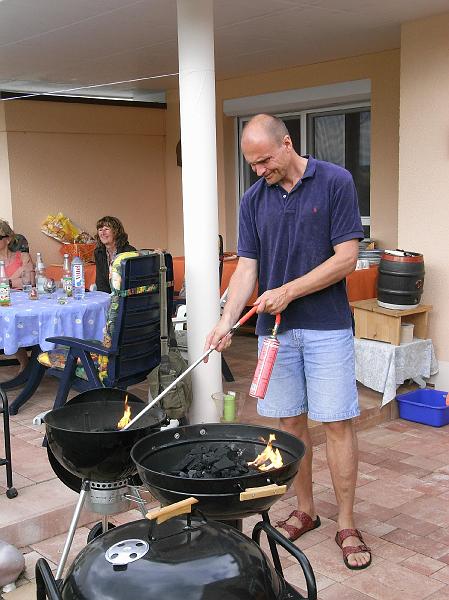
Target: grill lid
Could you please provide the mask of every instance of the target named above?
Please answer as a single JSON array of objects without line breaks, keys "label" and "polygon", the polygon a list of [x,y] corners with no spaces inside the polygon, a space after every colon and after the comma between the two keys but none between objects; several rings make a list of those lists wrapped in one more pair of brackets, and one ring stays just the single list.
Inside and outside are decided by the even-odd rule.
[{"label": "grill lid", "polygon": [[[257,544],[235,529],[225,524],[211,521],[207,522],[197,515],[187,521],[186,517],[176,517],[159,525],[145,519],[120,526],[93,540],[79,554],[70,568],[63,585],[62,596],[65,600],[76,598],[80,600],[138,598],[173,600],[181,598],[185,600],[232,600],[254,598],[261,600],[279,600],[286,597],[286,586]],[[145,546],[135,546],[140,555],[131,561],[120,560],[114,565],[109,561],[119,548],[124,552],[133,542],[148,543],[148,549],[144,553]],[[129,547],[126,551],[131,555],[136,554]]]}]

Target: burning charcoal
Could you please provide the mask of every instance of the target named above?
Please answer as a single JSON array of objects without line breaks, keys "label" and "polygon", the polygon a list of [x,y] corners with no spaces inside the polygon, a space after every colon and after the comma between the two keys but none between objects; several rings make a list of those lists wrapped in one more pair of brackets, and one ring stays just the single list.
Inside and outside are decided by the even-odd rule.
[{"label": "burning charcoal", "polygon": [[227,446],[223,446],[221,447],[217,447],[214,451],[214,456],[218,459],[224,456],[228,453],[229,449]]},{"label": "burning charcoal", "polygon": [[203,456],[203,462],[205,465],[209,465],[213,464],[216,460],[217,458],[215,454],[213,453],[208,453],[204,455]]},{"label": "burning charcoal", "polygon": [[236,465],[230,459],[225,456],[224,455],[221,459],[214,464],[212,470],[214,471],[218,471],[234,467]]},{"label": "burning charcoal", "polygon": [[243,457],[243,450],[235,443],[229,443],[219,444],[215,443],[213,444],[199,446],[192,448],[186,456],[182,458],[178,464],[173,467],[169,474],[184,478],[222,478],[237,477],[252,472],[258,472],[257,468],[248,467],[247,461]]},{"label": "burning charcoal", "polygon": [[177,471],[182,471],[197,459],[197,458],[194,454],[192,457],[192,453],[190,453],[184,457],[175,467],[174,470]]}]

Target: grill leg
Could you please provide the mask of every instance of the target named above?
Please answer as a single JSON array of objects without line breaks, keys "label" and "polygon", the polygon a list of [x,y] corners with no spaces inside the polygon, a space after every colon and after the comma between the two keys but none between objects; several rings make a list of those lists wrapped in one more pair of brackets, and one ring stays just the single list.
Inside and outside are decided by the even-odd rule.
[{"label": "grill leg", "polygon": [[56,574],[56,580],[60,579],[62,575],[73,540],[76,529],[85,500],[86,494],[89,489],[90,481],[84,480],[82,486],[78,502],[75,509],[61,557]]},{"label": "grill leg", "polygon": [[[269,536],[267,536],[269,545],[273,560],[273,563],[276,570],[283,577],[283,572],[278,551],[277,545],[273,539]],[[269,525],[272,525],[269,518],[268,511],[262,512],[262,517],[263,521]]]},{"label": "grill leg", "polygon": [[108,515],[103,515],[102,518],[102,533],[106,533],[108,530]]}]

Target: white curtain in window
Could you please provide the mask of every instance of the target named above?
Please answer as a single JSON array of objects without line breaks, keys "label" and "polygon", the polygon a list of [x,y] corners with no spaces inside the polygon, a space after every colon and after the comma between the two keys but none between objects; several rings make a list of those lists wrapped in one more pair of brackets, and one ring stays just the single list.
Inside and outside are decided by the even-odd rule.
[{"label": "white curtain in window", "polygon": [[370,112],[360,112],[360,132],[359,155],[359,163],[361,167],[370,167],[370,136],[371,114]]},{"label": "white curtain in window", "polygon": [[339,165],[345,167],[345,115],[332,115],[330,116],[322,116],[314,118],[315,145],[315,158],[334,163]]}]

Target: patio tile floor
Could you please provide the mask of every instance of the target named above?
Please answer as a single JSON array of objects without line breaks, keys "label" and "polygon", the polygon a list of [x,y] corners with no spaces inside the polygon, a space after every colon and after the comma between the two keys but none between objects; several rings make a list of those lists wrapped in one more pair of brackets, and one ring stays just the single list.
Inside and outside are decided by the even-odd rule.
[{"label": "patio tile floor", "polygon": [[[337,507],[326,462],[322,426],[314,423],[314,488],[322,524],[320,528],[308,533],[296,542],[309,559],[315,572],[319,600],[447,600],[449,596],[449,425],[439,429],[397,419],[393,404],[380,410],[380,395],[360,386],[362,414],[358,421],[360,454],[360,468],[355,505],[357,524],[372,549],[373,559],[371,567],[362,571],[351,571],[343,565],[341,553],[334,542]],[[26,559],[26,570],[19,579],[17,591],[4,595],[5,600],[27,600],[35,597],[33,580],[35,562],[41,556],[45,556],[55,570],[77,496],[57,480],[48,464],[46,452],[41,446],[42,428],[32,425],[32,417],[50,407],[56,390],[55,382],[45,379],[37,393],[11,421],[14,475],[14,484],[19,490],[19,497],[9,501],[4,494],[5,470],[0,467],[0,537],[21,547]],[[233,348],[226,356],[236,381],[224,385],[227,390],[246,391],[256,363],[254,338],[245,335],[236,337]],[[280,553],[286,579],[305,595],[305,583],[300,569],[288,554]],[[69,561],[85,544],[89,525],[100,520],[98,516],[83,512]],[[290,491],[271,508],[270,515],[273,522],[288,515],[295,506],[295,495]],[[277,425],[271,421],[257,416],[253,402],[247,400],[242,417],[243,422]],[[140,517],[140,513],[135,510],[111,518],[117,525]],[[249,534],[258,517],[251,517],[244,520],[244,530]],[[13,367],[1,367],[0,378],[7,379],[13,372]],[[133,388],[133,392],[145,397],[146,389],[144,385]],[[13,400],[15,391],[7,395]]]}]

